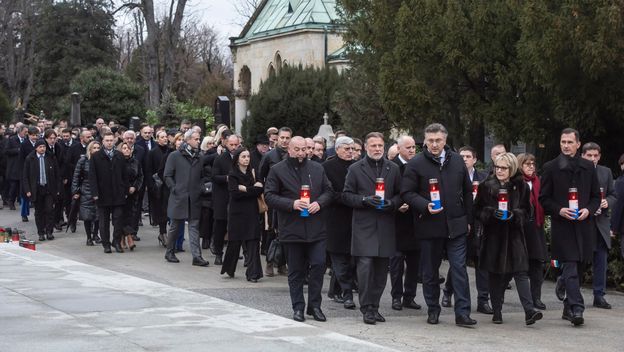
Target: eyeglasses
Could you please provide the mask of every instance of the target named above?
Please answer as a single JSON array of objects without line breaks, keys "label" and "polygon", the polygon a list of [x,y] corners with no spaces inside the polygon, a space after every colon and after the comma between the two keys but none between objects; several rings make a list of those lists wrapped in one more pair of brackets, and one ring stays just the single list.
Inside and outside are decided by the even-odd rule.
[{"label": "eyeglasses", "polygon": [[497,170],[501,170],[504,171],[509,170],[509,167],[503,166],[496,166],[495,164],[494,168]]},{"label": "eyeglasses", "polygon": [[534,167],[536,166],[535,162],[528,162],[523,164],[526,166],[529,167]]}]

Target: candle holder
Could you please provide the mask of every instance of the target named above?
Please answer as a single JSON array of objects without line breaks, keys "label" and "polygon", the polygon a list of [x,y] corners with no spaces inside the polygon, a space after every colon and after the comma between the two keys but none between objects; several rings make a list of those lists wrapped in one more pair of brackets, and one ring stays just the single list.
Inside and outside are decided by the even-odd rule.
[{"label": "candle holder", "polygon": [[575,211],[574,219],[578,219],[579,215],[579,209],[578,192],[577,188],[569,188],[568,196],[569,204],[569,208]]},{"label": "candle holder", "polygon": [[[309,185],[303,185],[301,186],[300,195],[300,200],[303,201],[307,201],[309,205],[310,199],[310,189]],[[303,217],[309,217],[309,212],[307,208],[306,208],[302,210],[301,209],[300,216]]]},{"label": "candle holder", "polygon": [[507,189],[500,189],[498,193],[498,209],[502,211],[504,215],[500,218],[503,220],[507,220],[509,218],[508,201],[508,193]]},{"label": "candle holder", "polygon": [[429,180],[429,188],[431,201],[434,205],[432,210],[437,210],[441,209],[441,199],[438,180],[434,178]]},{"label": "candle holder", "polygon": [[375,195],[381,198],[381,204],[377,206],[377,209],[381,209],[384,204],[385,194],[385,183],[383,178],[378,178],[376,179],[375,188]]}]

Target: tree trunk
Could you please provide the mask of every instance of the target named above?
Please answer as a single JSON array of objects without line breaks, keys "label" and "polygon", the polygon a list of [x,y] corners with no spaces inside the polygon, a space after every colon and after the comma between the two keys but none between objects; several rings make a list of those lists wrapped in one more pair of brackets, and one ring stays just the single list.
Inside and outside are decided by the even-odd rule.
[{"label": "tree trunk", "polygon": [[173,82],[174,74],[176,70],[175,63],[175,54],[177,49],[184,12],[184,10],[187,0],[179,0],[176,7],[175,16],[173,13],[173,9],[175,0],[171,0],[169,18],[169,23],[165,29],[165,35],[166,41],[164,49],[164,65],[162,85],[162,90],[170,90]]},{"label": "tree trunk", "polygon": [[145,19],[145,23],[147,31],[147,37],[144,43],[144,48],[146,56],[147,70],[146,74],[149,94],[148,105],[150,109],[156,109],[160,104],[161,91],[159,65],[159,54],[158,50],[159,44],[158,40],[159,32],[158,24],[156,22],[154,10],[154,5],[152,0],[142,0],[142,12]]}]

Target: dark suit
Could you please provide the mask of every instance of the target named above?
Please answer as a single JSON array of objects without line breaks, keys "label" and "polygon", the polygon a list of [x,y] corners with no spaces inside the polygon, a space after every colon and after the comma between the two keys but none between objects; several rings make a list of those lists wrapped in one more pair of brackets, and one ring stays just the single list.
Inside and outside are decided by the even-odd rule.
[{"label": "dark suit", "polygon": [[52,235],[54,224],[54,214],[55,200],[58,196],[62,185],[59,168],[56,160],[51,154],[47,152],[43,154],[45,169],[45,184],[41,184],[40,173],[40,165],[39,156],[34,150],[26,158],[24,162],[24,167],[22,175],[22,188],[24,195],[30,193],[29,200],[34,204],[35,210],[35,219],[37,230],[39,235]]},{"label": "dark suit", "polygon": [[[475,220],[475,225],[471,230],[468,237],[467,259],[472,259],[474,262],[476,287],[478,292],[477,301],[479,306],[487,304],[489,300],[489,295],[488,274],[487,270],[479,269],[479,252],[481,240],[477,234],[477,227],[482,226],[479,222]],[[453,287],[451,275],[451,269],[449,268],[446,281],[445,280],[444,294],[450,296],[453,294]],[[477,181],[481,183],[488,177],[488,172],[475,170],[471,178],[471,182]]]},{"label": "dark suit", "polygon": [[107,155],[104,148],[92,155],[90,160],[89,181],[93,198],[97,197],[96,204],[98,211],[99,227],[102,244],[105,248],[110,246],[110,223],[112,215],[113,231],[113,244],[120,243],[123,230],[123,209],[129,189],[129,178],[127,174],[126,163],[125,159],[120,152],[114,150],[112,159]]},{"label": "dark suit", "polygon": [[[431,314],[439,314],[441,309],[439,299],[440,290],[439,279],[439,269],[444,251],[446,251],[451,270],[455,296],[455,317],[470,315],[470,291],[466,266],[466,258],[468,225],[472,222],[472,186],[468,172],[461,156],[446,146],[443,164],[426,149],[410,160],[403,175],[401,194],[403,199],[417,215],[415,222],[415,232],[417,237],[421,239],[421,255],[423,294]],[[429,189],[429,179],[438,179],[443,210],[437,214],[431,214],[428,209],[428,205],[431,201]]]},{"label": "dark suit", "polygon": [[[22,174],[25,160],[28,155],[35,150],[34,145],[36,141],[32,141],[27,137],[24,141],[20,146],[20,149],[18,163],[18,167],[20,170],[20,178],[22,178]],[[29,199],[24,196],[23,187],[22,185],[21,194],[21,216],[26,217],[30,215],[30,203]]]},{"label": "dark suit", "polygon": [[224,240],[227,229],[227,212],[229,200],[229,196],[227,177],[232,169],[232,156],[226,149],[222,154],[217,157],[214,161],[212,169],[212,180],[213,186],[212,201],[214,222],[213,229],[213,237],[214,251],[217,256],[221,256],[223,253]]},{"label": "dark suit", "polygon": [[[15,202],[20,190],[20,183],[23,165],[20,161],[20,148],[22,143],[18,135],[15,135],[10,137],[6,143],[6,147],[5,151],[7,158],[5,178],[6,182],[8,182],[7,199],[9,205],[14,205]],[[24,137],[24,142],[28,137]]]},{"label": "dark suit", "polygon": [[[380,299],[387,282],[389,258],[396,254],[395,222],[395,212],[402,203],[400,196],[401,175],[398,165],[384,158],[376,161],[367,156],[350,166],[346,178],[343,197],[346,204],[353,207],[351,256],[356,257],[356,268],[358,280],[360,309],[364,313],[371,310],[378,311]],[[375,195],[376,178],[383,178],[385,186],[384,200],[390,201],[391,209],[383,210],[364,206],[363,197]]]},{"label": "dark suit", "polygon": [[592,281],[593,287],[593,293],[595,297],[601,297],[605,295],[607,274],[607,262],[609,251],[611,247],[610,224],[609,211],[615,206],[616,198],[612,173],[610,169],[600,165],[596,165],[596,171],[599,185],[604,191],[606,199],[608,203],[608,208],[604,209],[600,208],[600,213],[592,217],[595,223],[594,229],[596,233],[595,238],[595,244],[593,256],[593,277]]},{"label": "dark suit", "polygon": [[[390,258],[391,295],[393,300],[398,300],[403,299],[404,302],[410,302],[415,298],[416,294],[420,257],[420,241],[415,237],[414,230],[414,214],[410,208],[405,212],[396,212],[396,235],[397,251],[396,255]],[[404,162],[399,154],[393,161],[400,167],[401,176],[403,174],[407,161]],[[405,279],[402,278],[405,274]]]},{"label": "dark suit", "polygon": [[[581,158],[577,156],[573,158],[561,154],[544,165],[539,199],[547,215],[551,215],[551,232],[552,240],[551,244],[552,258],[557,259],[562,263],[562,278],[565,284],[566,296],[564,303],[564,309],[571,309],[573,313],[582,313],[584,309],[584,302],[580,290],[579,265],[590,260],[593,252],[593,221],[591,217],[598,209],[600,205],[600,194],[597,173],[592,162]],[[568,194],[570,188],[577,188],[579,209],[589,209],[590,217],[582,221],[574,220],[569,220],[559,215],[560,209],[568,207]]]}]

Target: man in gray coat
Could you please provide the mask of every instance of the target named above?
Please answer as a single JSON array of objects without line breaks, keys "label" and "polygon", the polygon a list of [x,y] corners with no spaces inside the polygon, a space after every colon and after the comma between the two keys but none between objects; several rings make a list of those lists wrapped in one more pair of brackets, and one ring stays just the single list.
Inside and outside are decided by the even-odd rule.
[{"label": "man in gray coat", "polygon": [[187,130],[184,135],[184,142],[179,150],[173,151],[167,159],[164,171],[164,180],[170,190],[167,213],[171,223],[168,234],[167,247],[165,258],[168,262],[178,263],[179,261],[175,255],[174,250],[179,234],[179,227],[184,225],[185,220],[188,221],[188,228],[191,253],[193,257],[192,264],[196,266],[208,266],[208,262],[202,258],[199,237],[199,223],[201,211],[201,195],[197,188],[201,183],[201,177],[202,165],[199,154],[199,144],[200,134],[192,130]]},{"label": "man in gray coat", "polygon": [[598,308],[611,309],[611,305],[604,298],[606,288],[607,268],[607,261],[611,243],[609,209],[614,207],[616,200],[612,173],[610,169],[597,164],[601,157],[601,149],[599,145],[590,141],[582,146],[582,157],[587,160],[592,161],[596,169],[598,181],[601,191],[601,202],[600,207],[593,218],[595,224],[594,229],[596,233],[595,238],[595,243],[593,255],[593,276],[592,281],[594,298],[593,305]]},{"label": "man in gray coat", "polygon": [[[352,227],[351,255],[356,258],[357,275],[359,288],[359,301],[364,322],[368,325],[386,321],[378,311],[381,297],[386,285],[388,273],[389,258],[396,254],[395,224],[395,212],[402,204],[400,193],[401,174],[398,166],[384,158],[384,142],[383,135],[378,132],[371,132],[366,137],[365,142],[366,156],[357,162],[350,166],[346,178],[343,196],[345,203],[353,208]],[[383,200],[376,192],[376,182],[379,178],[383,180],[385,190]]]}]

